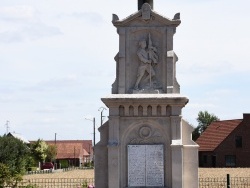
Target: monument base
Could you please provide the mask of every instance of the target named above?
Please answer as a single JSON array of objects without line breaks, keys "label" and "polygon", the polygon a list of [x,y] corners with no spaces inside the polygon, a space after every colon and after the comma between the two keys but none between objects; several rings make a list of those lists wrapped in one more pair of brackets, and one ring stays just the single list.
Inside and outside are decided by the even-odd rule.
[{"label": "monument base", "polygon": [[[96,188],[145,188],[149,187],[154,188],[198,188],[198,145],[191,140],[192,126],[183,120],[181,114],[181,110],[188,103],[188,98],[179,94],[113,94],[101,99],[109,109],[109,120],[99,128],[101,140],[95,145],[95,182]],[[149,180],[153,175],[153,181]]]}]

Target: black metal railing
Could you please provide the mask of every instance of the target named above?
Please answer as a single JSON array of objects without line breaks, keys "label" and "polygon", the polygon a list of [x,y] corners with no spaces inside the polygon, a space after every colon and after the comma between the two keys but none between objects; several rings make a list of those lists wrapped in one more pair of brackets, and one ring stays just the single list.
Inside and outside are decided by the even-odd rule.
[{"label": "black metal railing", "polygon": [[[20,188],[32,187],[33,188],[86,188],[90,185],[94,185],[94,178],[36,178],[34,179],[25,179],[19,183],[17,187]],[[250,188],[250,177],[231,177],[228,173],[227,176],[223,178],[212,177],[200,178],[199,179],[199,188]]]},{"label": "black metal railing", "polygon": [[228,173],[227,176],[223,178],[213,178],[209,177],[205,178],[199,178],[199,188],[250,188],[250,177],[230,177],[230,176]]},{"label": "black metal railing", "polygon": [[[18,183],[18,184],[17,188],[24,188],[28,187],[37,188],[86,188],[90,185],[93,185],[94,183],[94,179],[92,178],[37,178],[33,179],[25,179]],[[8,187],[10,186],[6,186],[4,187]]]}]

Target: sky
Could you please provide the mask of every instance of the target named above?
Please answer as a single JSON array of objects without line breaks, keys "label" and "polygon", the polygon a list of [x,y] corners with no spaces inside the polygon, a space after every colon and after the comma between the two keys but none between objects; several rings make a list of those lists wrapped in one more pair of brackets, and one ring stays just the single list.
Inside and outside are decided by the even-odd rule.
[{"label": "sky", "polygon": [[[43,139],[48,140],[61,140],[88,140],[93,139],[93,117],[96,121],[96,141],[100,140],[98,129],[100,125],[101,108],[105,106],[100,99],[111,94],[111,86],[115,79],[115,65],[114,57],[118,51],[118,35],[115,28],[112,24],[112,13],[117,14],[121,20],[137,11],[137,0],[111,0],[107,1],[93,0],[0,0],[0,135],[6,134],[8,121],[8,131],[21,134],[29,140]],[[217,116],[222,120],[235,119],[242,119],[244,113],[249,113],[250,97],[249,77],[250,67],[250,24],[250,0],[234,0],[154,0],[154,10],[168,18],[173,18],[174,14],[180,11],[182,21],[174,37],[174,50],[179,58],[177,65],[177,79],[181,87],[181,94],[189,98],[189,103],[182,109],[182,117],[196,128],[197,124],[196,118],[199,111],[206,111]],[[104,122],[108,119],[108,109],[103,109]]]}]

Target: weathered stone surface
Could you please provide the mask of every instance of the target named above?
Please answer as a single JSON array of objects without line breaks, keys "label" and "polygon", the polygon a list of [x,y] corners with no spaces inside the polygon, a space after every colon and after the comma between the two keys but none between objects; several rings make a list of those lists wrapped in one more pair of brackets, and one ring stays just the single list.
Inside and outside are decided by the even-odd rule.
[{"label": "weathered stone surface", "polygon": [[112,86],[112,94],[147,93],[180,93],[179,85],[176,78],[176,62],[179,60],[173,51],[173,36],[177,27],[181,22],[176,15],[174,19],[167,18],[155,12],[151,9],[150,5],[146,3],[141,10],[120,21],[117,15],[113,15],[113,19],[112,22],[117,29],[119,36],[119,50],[115,58],[116,63],[116,79]]},{"label": "weathered stone surface", "polygon": [[179,59],[173,50],[173,36],[177,27],[180,23],[180,15],[176,14],[173,19],[169,19],[162,16],[152,10],[150,4],[143,4],[139,11],[120,21],[117,15],[113,15],[112,22],[117,29],[119,36],[119,51],[115,57],[116,65],[116,79],[112,86],[112,94],[101,99],[109,109],[109,120],[99,128],[102,137],[95,147],[95,181],[96,188],[160,187],[169,188],[198,188],[198,145],[191,140],[192,127],[182,119],[182,109],[188,102],[188,98],[180,94],[180,87],[176,79],[176,63]]}]

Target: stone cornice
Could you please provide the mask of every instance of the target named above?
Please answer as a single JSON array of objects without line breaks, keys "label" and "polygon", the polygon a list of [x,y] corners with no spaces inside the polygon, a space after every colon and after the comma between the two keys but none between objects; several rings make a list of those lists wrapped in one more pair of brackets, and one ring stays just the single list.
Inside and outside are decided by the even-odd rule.
[{"label": "stone cornice", "polygon": [[131,103],[135,105],[138,104],[146,104],[144,105],[151,104],[156,104],[167,105],[180,106],[184,107],[188,102],[189,101],[188,98],[182,95],[178,94],[112,94],[108,96],[101,99],[109,108],[109,106],[124,105],[122,104],[126,105],[129,103]]},{"label": "stone cornice", "polygon": [[[122,27],[126,26],[134,20],[142,16],[142,12],[140,9],[139,11],[125,18],[126,19],[119,20],[118,16],[114,14],[112,22],[115,27]],[[151,11],[151,17],[155,17],[153,18],[158,21],[164,25],[177,27],[181,22],[181,20],[179,19],[170,19],[161,15],[158,13],[152,10]],[[114,18],[115,16],[115,20]]]}]

